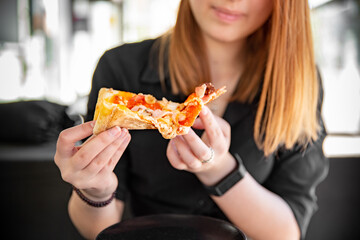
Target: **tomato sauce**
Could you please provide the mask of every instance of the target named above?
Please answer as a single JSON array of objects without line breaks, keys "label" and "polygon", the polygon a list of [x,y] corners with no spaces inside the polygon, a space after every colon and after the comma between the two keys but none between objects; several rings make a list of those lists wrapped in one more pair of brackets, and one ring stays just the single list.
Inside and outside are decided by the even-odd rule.
[{"label": "tomato sauce", "polygon": [[110,102],[114,103],[115,104],[120,104],[118,103],[123,102],[123,98],[117,95],[115,95],[111,98]]},{"label": "tomato sauce", "polygon": [[180,124],[184,126],[192,126],[196,118],[200,112],[200,110],[201,106],[197,103],[195,104],[191,104],[187,106],[186,107],[183,112],[187,115],[186,116],[185,120],[181,121],[179,121],[179,125]]},{"label": "tomato sauce", "polygon": [[126,97],[118,95],[114,95],[111,99],[110,101],[115,104],[118,104],[126,102],[125,100],[127,100],[127,104],[126,107],[130,109],[131,109],[135,106],[142,105],[148,108],[153,110],[160,109],[160,110],[162,109],[161,105],[157,102],[150,104],[145,101],[145,96],[143,95],[134,95]]},{"label": "tomato sauce", "polygon": [[157,102],[153,103],[155,104],[150,104],[145,101],[145,96],[143,95],[136,95],[134,96],[128,100],[127,107],[127,108],[131,109],[135,106],[142,105],[148,108],[153,110],[160,109],[161,109],[161,105]]}]

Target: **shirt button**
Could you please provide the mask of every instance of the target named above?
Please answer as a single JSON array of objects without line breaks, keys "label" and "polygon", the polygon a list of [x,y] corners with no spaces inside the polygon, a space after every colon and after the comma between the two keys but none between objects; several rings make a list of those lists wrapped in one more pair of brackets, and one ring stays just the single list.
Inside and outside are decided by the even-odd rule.
[{"label": "shirt button", "polygon": [[199,206],[203,206],[205,203],[205,201],[203,200],[199,200],[198,203]]}]

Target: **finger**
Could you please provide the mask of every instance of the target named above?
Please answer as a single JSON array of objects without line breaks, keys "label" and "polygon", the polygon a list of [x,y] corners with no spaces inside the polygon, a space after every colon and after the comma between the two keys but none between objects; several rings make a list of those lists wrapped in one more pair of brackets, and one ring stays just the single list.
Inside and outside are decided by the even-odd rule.
[{"label": "finger", "polygon": [[197,118],[194,123],[192,127],[196,129],[204,129],[205,128],[203,123],[201,119],[199,118]]},{"label": "finger", "polygon": [[[221,127],[222,131],[225,136],[230,136],[230,130],[229,125],[225,120],[220,117],[214,115],[215,120],[216,120]],[[201,119],[200,117],[196,119],[192,127],[196,129],[205,129],[204,124]]]},{"label": "finger", "polygon": [[231,128],[229,123],[222,118],[218,117],[219,116],[214,116],[219,125],[221,130],[222,130],[222,132],[226,138],[229,137],[230,137],[231,133]]},{"label": "finger", "polygon": [[182,136],[185,141],[187,142],[188,146],[190,146],[193,153],[198,159],[209,159],[211,156],[211,151],[209,148],[197,134],[191,129],[190,129],[188,134]]},{"label": "finger", "polygon": [[94,158],[108,146],[113,142],[122,134],[128,130],[122,129],[124,130],[121,129],[117,126],[114,127],[103,132],[98,135],[89,141],[88,143],[84,145],[77,151],[76,156],[79,160],[74,163],[74,168],[78,170],[84,169]]},{"label": "finger", "polygon": [[[128,133],[126,130],[123,130],[119,137],[109,145],[102,150],[93,160],[89,162],[89,164],[83,168],[85,175],[89,177],[92,177],[102,170],[109,162],[114,161],[112,158],[117,151],[118,149],[125,140]],[[119,159],[115,160],[118,161]]]},{"label": "finger", "polygon": [[76,146],[79,148],[80,148],[85,144],[90,141],[95,137],[97,136],[95,135],[91,135],[90,137],[86,139],[86,141],[82,143],[83,144]]},{"label": "finger", "polygon": [[93,133],[94,121],[90,121],[64,130],[59,134],[59,136],[57,144],[57,148],[59,152],[59,154],[66,155],[71,155],[73,154],[73,150],[75,143],[89,136]]},{"label": "finger", "polygon": [[131,138],[131,136],[128,132],[124,140],[120,145],[114,154],[111,159],[108,163],[106,167],[107,167],[109,171],[113,171],[116,165],[121,157],[125,151],[127,147],[130,142]]},{"label": "finger", "polygon": [[205,131],[208,137],[210,142],[210,146],[215,146],[217,142],[222,141],[224,137],[224,136],[220,127],[215,117],[212,113],[208,107],[204,106],[202,110],[199,115],[204,125],[205,129]]},{"label": "finger", "polygon": [[90,137],[86,139],[87,140],[79,145],[75,145],[75,147],[76,151],[77,151],[84,145],[88,142],[90,141],[95,137],[97,136],[95,135],[91,135]]},{"label": "finger", "polygon": [[189,146],[183,138],[182,136],[178,136],[172,140],[174,140],[174,143],[177,149],[181,160],[186,164],[188,168],[195,170],[200,168],[202,165],[202,164],[198,158],[194,155]]},{"label": "finger", "polygon": [[185,170],[187,167],[185,163],[181,160],[180,156],[176,147],[173,140],[171,140],[168,145],[167,152],[167,156],[170,163],[175,169],[181,170]]}]

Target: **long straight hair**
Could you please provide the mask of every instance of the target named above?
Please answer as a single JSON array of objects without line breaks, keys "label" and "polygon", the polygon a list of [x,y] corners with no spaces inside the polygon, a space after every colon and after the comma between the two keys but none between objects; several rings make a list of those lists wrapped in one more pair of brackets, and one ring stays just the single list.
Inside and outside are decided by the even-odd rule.
[{"label": "long straight hair", "polygon": [[[290,148],[297,144],[305,146],[312,141],[316,140],[318,136],[319,124],[317,117],[317,108],[319,89],[319,85],[316,73],[310,19],[310,11],[307,0],[288,1],[284,0],[274,0],[273,12],[265,24],[247,38],[247,47],[245,67],[246,71],[242,74],[232,99],[242,102],[251,102],[259,95],[259,99],[254,128],[254,138],[259,148],[264,151],[266,157],[281,147]],[[176,23],[173,29],[162,36],[159,41],[160,46],[159,63],[160,78],[165,79],[164,66],[167,64],[173,93],[190,94],[198,84],[211,81],[211,79],[205,46],[200,29],[192,13],[188,0],[182,0],[180,4]],[[168,58],[162,57],[168,53]]]}]

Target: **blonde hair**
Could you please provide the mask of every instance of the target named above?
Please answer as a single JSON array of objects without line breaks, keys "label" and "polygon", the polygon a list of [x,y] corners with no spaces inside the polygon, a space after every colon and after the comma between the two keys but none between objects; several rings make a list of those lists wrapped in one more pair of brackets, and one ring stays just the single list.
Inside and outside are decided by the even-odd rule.
[{"label": "blonde hair", "polygon": [[[245,67],[246,71],[242,74],[232,99],[243,102],[251,102],[260,94],[254,127],[254,138],[259,148],[263,150],[266,157],[281,147],[290,148],[297,144],[305,146],[312,141],[317,140],[319,125],[317,117],[317,108],[319,89],[314,58],[309,7],[306,0],[291,1],[281,0],[274,0],[273,12],[267,22],[259,29],[248,37]],[[172,30],[160,38],[160,46],[159,63],[160,77],[164,80],[164,66],[168,63],[168,67],[173,93],[190,94],[198,84],[211,81],[206,50],[199,27],[194,18],[188,0],[181,0],[176,24]],[[164,56],[168,52],[168,58],[166,62]]]}]

